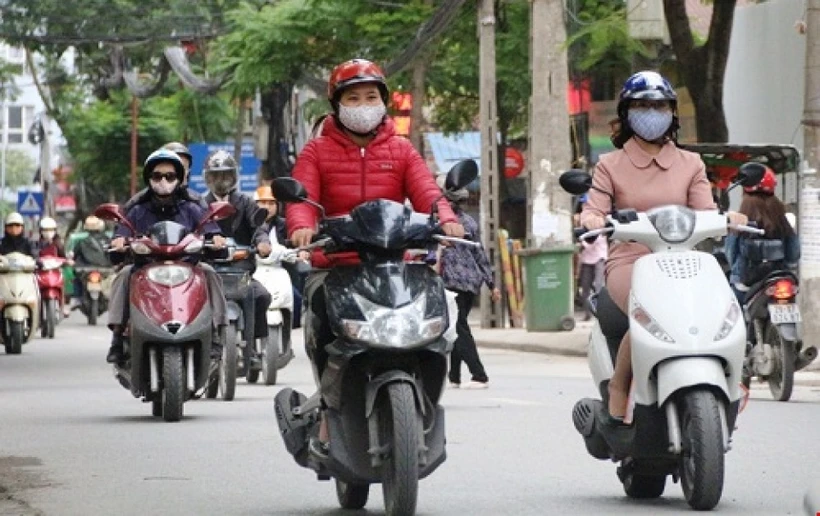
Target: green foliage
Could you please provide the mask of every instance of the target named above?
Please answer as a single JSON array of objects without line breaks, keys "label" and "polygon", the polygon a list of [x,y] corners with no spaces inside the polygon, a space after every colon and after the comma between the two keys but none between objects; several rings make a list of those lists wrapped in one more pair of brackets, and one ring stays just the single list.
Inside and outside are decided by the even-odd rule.
[{"label": "green foliage", "polygon": [[[88,185],[96,185],[97,192],[103,199],[109,195],[122,199],[129,193],[130,179],[131,119],[130,97],[118,92],[108,101],[94,101],[90,105],[74,107],[63,128],[74,163],[75,177],[84,179]],[[138,160],[140,165],[150,153],[175,137],[173,121],[162,108],[162,100],[148,99],[140,102],[138,125]],[[138,178],[138,185],[142,185],[141,172]]]},{"label": "green foliage", "polygon": [[163,98],[159,97],[153,100],[160,111],[168,114],[167,119],[173,126],[174,139],[184,141],[221,141],[233,133],[236,115],[225,95],[204,95],[188,89],[180,89],[170,96]]},{"label": "green foliage", "polygon": [[[6,187],[12,189],[32,183],[37,167],[36,163],[29,154],[23,151],[13,149],[9,149],[6,158],[6,164],[5,175]],[[0,160],[4,151],[0,150]]]}]

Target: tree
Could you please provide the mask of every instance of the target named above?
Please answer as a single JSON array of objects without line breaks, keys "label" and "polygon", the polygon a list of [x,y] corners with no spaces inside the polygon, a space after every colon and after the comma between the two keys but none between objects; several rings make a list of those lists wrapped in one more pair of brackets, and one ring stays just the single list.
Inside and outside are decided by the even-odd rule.
[{"label": "tree", "polygon": [[[5,182],[6,188],[13,189],[26,185],[30,185],[36,172],[37,165],[30,155],[22,151],[13,149],[9,149],[6,157]],[[0,160],[4,151],[0,150]]]},{"label": "tree", "polygon": [[685,3],[678,0],[664,0],[664,9],[673,49],[676,54],[683,80],[692,98],[695,108],[698,142],[728,142],[728,129],[723,104],[723,86],[736,0],[723,0],[714,2],[708,37],[702,45],[696,45],[690,25]]}]

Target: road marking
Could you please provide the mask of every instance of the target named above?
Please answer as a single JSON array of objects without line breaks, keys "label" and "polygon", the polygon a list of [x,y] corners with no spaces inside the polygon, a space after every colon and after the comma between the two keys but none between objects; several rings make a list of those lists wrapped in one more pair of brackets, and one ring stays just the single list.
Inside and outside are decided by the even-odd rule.
[{"label": "road marking", "polygon": [[489,398],[490,401],[496,401],[501,403],[505,403],[510,405],[523,406],[545,406],[545,404],[540,402],[524,400],[509,398],[497,398]]}]

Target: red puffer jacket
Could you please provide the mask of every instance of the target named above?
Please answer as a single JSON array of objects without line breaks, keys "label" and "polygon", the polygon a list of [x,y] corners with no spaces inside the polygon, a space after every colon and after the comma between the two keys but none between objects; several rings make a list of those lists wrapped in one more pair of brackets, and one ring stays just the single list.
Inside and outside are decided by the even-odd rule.
[{"label": "red puffer jacket", "polygon": [[[440,196],[441,192],[423,159],[408,140],[395,134],[395,126],[390,118],[386,117],[375,138],[364,148],[358,146],[337,125],[334,118],[330,117],[324,123],[321,136],[310,141],[304,148],[297,159],[292,176],[305,186],[309,199],[320,204],[325,208],[327,216],[345,215],[358,205],[369,200],[387,199],[403,203],[408,197],[417,212],[429,213],[433,202]],[[318,210],[307,204],[288,204],[286,214],[288,235],[301,228],[316,228],[319,218]],[[313,266],[318,267],[357,263],[355,253],[344,253],[330,257],[315,251],[312,258]],[[445,198],[438,201],[438,211],[441,223],[459,222]]]}]

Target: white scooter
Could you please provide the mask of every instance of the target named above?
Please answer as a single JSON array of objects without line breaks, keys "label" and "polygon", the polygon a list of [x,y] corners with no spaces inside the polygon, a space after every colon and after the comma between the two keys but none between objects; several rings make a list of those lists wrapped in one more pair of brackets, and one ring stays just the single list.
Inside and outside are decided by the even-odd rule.
[{"label": "white scooter", "polygon": [[35,274],[36,268],[36,262],[31,256],[15,252],[0,257],[0,307],[2,311],[2,326],[0,332],[7,354],[20,354],[22,350],[22,345],[30,341],[37,331],[40,317],[40,293]]},{"label": "white scooter", "polygon": [[[298,259],[296,250],[282,248],[274,251],[267,257],[256,256],[256,270],[252,276],[262,284],[272,297],[267,312],[268,337],[264,339],[256,339],[256,355],[260,357],[262,378],[265,385],[276,385],[278,369],[284,368],[294,357],[291,340],[291,335],[294,299],[292,282],[287,271],[282,267],[282,263],[295,263]],[[256,383],[260,372],[260,367],[252,365],[247,377],[248,383]]]},{"label": "white scooter", "polygon": [[[590,337],[588,357],[593,378],[604,400],[582,399],[573,409],[573,423],[583,436],[588,452],[596,458],[622,462],[617,472],[627,495],[634,498],[658,498],[664,491],[667,474],[681,481],[684,495],[691,508],[708,511],[719,503],[724,482],[724,453],[728,451],[741,399],[740,382],[747,338],[741,309],[716,259],[710,254],[692,249],[702,240],[726,236],[728,223],[723,211],[695,211],[683,206],[663,206],[641,214],[632,210],[613,210],[604,229],[584,232],[579,239],[610,233],[612,239],[642,243],[652,251],[634,263],[628,320],[603,289],[593,309],[597,318]],[[633,379],[631,396],[632,418],[629,426],[613,427],[607,411],[608,387],[619,342],[627,328],[631,335]],[[568,171],[561,176],[561,186],[577,196],[591,189],[591,177],[584,171]],[[753,168],[739,172],[739,181],[732,186],[758,184],[763,172]],[[756,227],[732,226],[735,230],[761,233]]]}]

